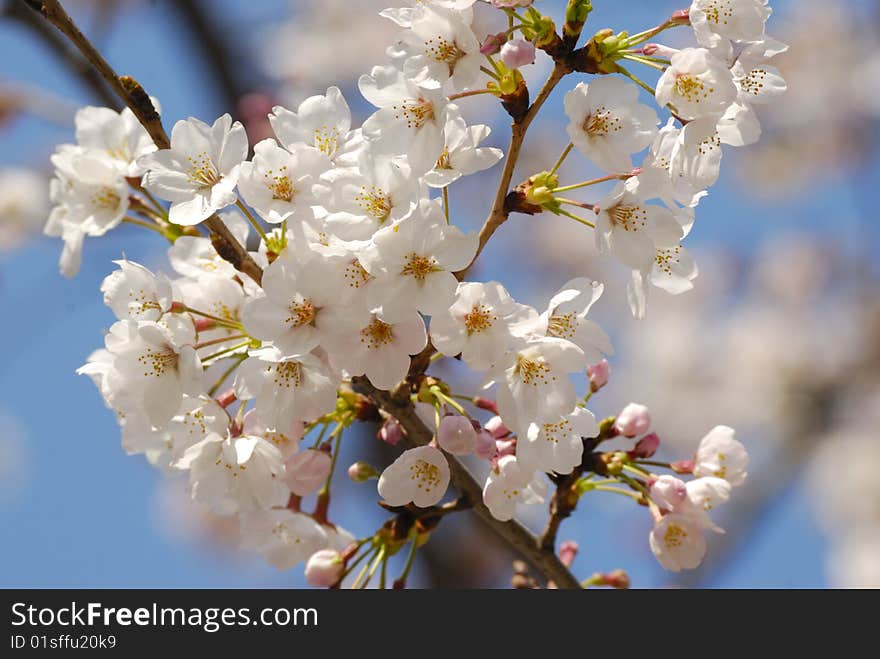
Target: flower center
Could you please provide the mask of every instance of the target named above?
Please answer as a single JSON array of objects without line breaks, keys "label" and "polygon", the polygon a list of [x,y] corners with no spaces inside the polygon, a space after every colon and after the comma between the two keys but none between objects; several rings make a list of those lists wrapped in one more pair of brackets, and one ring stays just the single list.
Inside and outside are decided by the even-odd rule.
[{"label": "flower center", "polygon": [[548,334],[558,338],[570,339],[574,337],[578,326],[577,315],[574,311],[566,314],[555,314],[550,316],[548,323]]},{"label": "flower center", "polygon": [[406,262],[401,271],[401,275],[411,276],[421,283],[423,283],[428,275],[441,270],[437,265],[433,258],[421,256],[413,252],[406,256]]},{"label": "flower center", "polygon": [[422,98],[415,99],[406,99],[400,105],[396,105],[391,108],[395,111],[395,119],[401,120],[405,120],[408,128],[419,130],[429,121],[433,121],[435,117],[433,104],[429,101]]},{"label": "flower center", "polygon": [[298,544],[302,541],[300,538],[291,532],[287,524],[283,522],[278,522],[272,530],[272,534],[278,538],[283,544]]},{"label": "flower center", "polygon": [[763,91],[767,74],[767,70],[760,68],[750,70],[744,78],[740,80],[740,88],[743,92],[757,97]]},{"label": "flower center", "polygon": [[110,187],[104,186],[99,189],[91,198],[91,202],[95,207],[105,209],[112,210],[118,208],[121,199],[116,190]]},{"label": "flower center", "polygon": [[435,169],[440,169],[451,170],[452,168],[450,160],[450,156],[448,148],[448,145],[445,145],[435,165]]},{"label": "flower center", "polygon": [[687,532],[679,526],[675,524],[670,524],[667,528],[663,538],[664,544],[668,549],[678,548],[684,543],[687,538]]},{"label": "flower center", "polygon": [[591,137],[605,137],[614,132],[619,132],[622,128],[622,123],[620,119],[609,111],[603,106],[602,106],[586,117],[582,126],[583,130]]},{"label": "flower center", "polygon": [[329,157],[334,155],[338,147],[338,141],[340,134],[339,130],[334,128],[330,129],[325,125],[320,128],[314,129],[314,137],[313,141],[315,148]]},{"label": "flower center", "polygon": [[138,361],[145,369],[143,373],[144,377],[162,377],[169,371],[175,371],[178,365],[178,357],[177,353],[170,349],[160,350],[155,350],[148,348],[145,353],[138,357]]},{"label": "flower center", "polygon": [[288,175],[286,166],[282,166],[276,175],[275,170],[270,169],[264,174],[265,184],[269,191],[272,192],[272,199],[281,201],[290,202],[293,200],[295,189]]},{"label": "flower center", "polygon": [[464,318],[464,323],[469,335],[477,334],[490,329],[497,318],[487,305],[477,304],[472,307],[471,311],[466,314]]},{"label": "flower center", "polygon": [[303,380],[302,365],[298,362],[282,362],[276,364],[268,365],[267,371],[275,371],[274,383],[280,387],[288,389],[292,386],[295,388],[301,387]]},{"label": "flower center", "polygon": [[514,373],[519,376],[521,380],[524,384],[536,387],[542,385],[546,385],[557,379],[556,376],[551,374],[551,369],[545,362],[530,359],[518,354]]},{"label": "flower center", "polygon": [[440,484],[440,469],[435,465],[423,460],[418,460],[409,467],[411,481],[415,481],[418,489],[432,490]]},{"label": "flower center", "polygon": [[544,438],[548,442],[558,444],[561,437],[566,437],[572,434],[572,429],[570,421],[564,419],[556,423],[547,423],[543,425]]},{"label": "flower center", "polygon": [[450,76],[453,75],[456,65],[466,54],[454,41],[450,41],[439,35],[435,38],[430,39],[425,42],[425,53],[427,57],[439,63],[443,63],[447,64]]},{"label": "flower center", "polygon": [[289,315],[285,320],[285,323],[290,323],[295,328],[314,323],[317,313],[317,309],[313,303],[307,298],[292,301],[288,307]]},{"label": "flower center", "polygon": [[707,98],[716,90],[713,88],[707,88],[704,82],[694,75],[688,74],[677,74],[674,88],[677,95],[689,102],[698,103]]},{"label": "flower center", "polygon": [[190,165],[186,172],[191,182],[198,187],[203,189],[212,187],[220,181],[221,177],[213,162],[206,152],[202,152],[195,156],[186,158]]},{"label": "flower center", "polygon": [[368,187],[364,185],[356,196],[355,201],[365,214],[377,221],[380,226],[389,218],[393,207],[391,196],[387,194],[380,188],[374,185]]},{"label": "flower center", "polygon": [[359,289],[368,283],[372,277],[364,268],[361,264],[358,259],[354,259],[349,262],[344,271],[344,278],[350,288]]},{"label": "flower center", "polygon": [[673,268],[680,263],[680,247],[676,247],[674,248],[665,248],[656,250],[655,261],[656,266],[663,272],[670,276],[673,274]]},{"label": "flower center", "polygon": [[161,311],[161,307],[155,297],[147,295],[148,294],[142,289],[138,291],[130,291],[128,295],[130,299],[128,305],[129,309],[133,311],[137,314],[142,314],[150,310],[156,310]]},{"label": "flower center", "polygon": [[716,24],[722,24],[727,25],[734,14],[733,8],[729,0],[711,0],[704,9],[707,20]]},{"label": "flower center", "polygon": [[621,204],[609,209],[608,212],[612,225],[623,228],[626,231],[631,231],[636,232],[641,228],[647,227],[647,220],[648,216],[647,211],[640,206],[630,206]]},{"label": "flower center", "polygon": [[370,324],[361,330],[361,343],[365,345],[369,350],[374,350],[386,345],[392,344],[394,340],[393,327],[377,318],[374,318]]}]

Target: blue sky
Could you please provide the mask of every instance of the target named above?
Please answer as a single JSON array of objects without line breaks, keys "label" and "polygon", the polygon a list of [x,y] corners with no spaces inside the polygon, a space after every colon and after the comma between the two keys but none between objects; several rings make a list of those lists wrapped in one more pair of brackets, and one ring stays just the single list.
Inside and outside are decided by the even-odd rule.
[{"label": "blue sky", "polygon": [[[101,331],[113,321],[97,292],[101,281],[124,250],[129,259],[150,263],[160,258],[162,246],[152,237],[124,227],[101,239],[87,240],[83,270],[74,281],[63,280],[56,272],[60,243],[39,240],[12,254],[0,256],[0,299],[6,312],[0,330],[4,356],[0,368],[0,411],[14,416],[21,426],[29,477],[15,498],[0,501],[0,532],[5,560],[0,563],[0,585],[78,587],[260,586],[302,583],[298,573],[280,574],[251,558],[171,538],[156,527],[156,483],[162,477],[140,460],[123,454],[112,414],[105,410],[91,382],[73,373],[90,352],[101,345]],[[191,64],[193,56],[184,36],[169,20],[162,2],[125,14],[103,48],[121,73],[131,73],[162,101],[164,116],[174,119],[191,115],[211,120],[223,111],[209,79]],[[814,523],[809,505],[798,485],[767,507],[742,551],[714,577],[713,586],[824,586],[825,543]],[[841,210],[861,200],[835,194],[839,181],[829,179],[798,199],[771,202],[750,198],[726,176],[699,210],[714,221],[697,225],[691,244],[726,244],[748,254],[760,236],[791,228],[821,233],[834,231]],[[575,567],[582,573],[625,566],[637,586],[664,583],[646,548],[647,519],[614,503],[586,511],[567,529],[566,537],[583,537],[584,550]],[[91,102],[85,92],[28,34],[3,22],[0,26],[0,78],[35,83],[77,103]],[[23,164],[43,168],[55,143],[72,140],[72,130],[27,118],[0,132],[0,165]],[[647,26],[649,20],[677,7],[673,1],[623,3],[597,0],[596,24]],[[252,3],[223,0],[225,21],[265,21],[287,5],[279,1]],[[367,532],[378,518],[369,515],[353,523],[356,531]],[[790,2],[773,2],[781,21]],[[865,183],[876,183],[876,167],[864,173]]]}]

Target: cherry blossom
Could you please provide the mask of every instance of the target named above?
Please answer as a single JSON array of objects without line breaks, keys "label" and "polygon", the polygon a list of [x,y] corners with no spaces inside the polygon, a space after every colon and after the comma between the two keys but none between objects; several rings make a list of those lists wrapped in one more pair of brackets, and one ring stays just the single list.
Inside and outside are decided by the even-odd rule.
[{"label": "cherry blossom", "polygon": [[659,105],[672,107],[678,116],[687,121],[707,116],[721,116],[737,97],[737,89],[730,71],[724,62],[712,55],[708,50],[699,48],[686,48],[672,55],[671,65],[661,76],[656,89],[656,99]]},{"label": "cherry blossom", "polygon": [[437,504],[444,496],[449,484],[450,475],[448,463],[442,452],[433,446],[423,446],[407,450],[382,472],[378,482],[378,493],[390,506],[400,506],[412,503],[418,507],[424,508]]}]

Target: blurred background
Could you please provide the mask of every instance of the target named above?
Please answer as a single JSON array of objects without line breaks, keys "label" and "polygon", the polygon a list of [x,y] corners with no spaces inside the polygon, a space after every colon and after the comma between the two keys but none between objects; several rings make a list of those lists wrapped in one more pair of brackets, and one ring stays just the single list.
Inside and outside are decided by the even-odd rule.
[{"label": "blurred background", "polygon": [[[610,332],[616,348],[611,382],[590,404],[599,416],[613,414],[631,400],[650,406],[662,444],[660,459],[686,458],[714,424],[732,425],[754,458],[749,480],[717,516],[728,534],[712,538],[708,561],[697,571],[671,576],[658,567],[648,548],[649,514],[628,502],[590,494],[559,534],[581,544],[574,568],[579,577],[623,567],[636,587],[880,587],[880,320],[878,191],[880,187],[880,1],[773,0],[768,32],[792,46],[777,62],[790,87],[783,101],[759,110],[765,133],[759,145],[726,153],[721,180],[702,203],[687,243],[702,271],[693,292],[676,298],[654,291],[645,321],[630,317],[624,291],[629,273],[596,255],[588,230],[555,215],[513,216],[492,241],[472,277],[502,280],[518,300],[543,308],[549,295],[574,275],[605,281],[606,293],[591,313]],[[74,374],[113,321],[97,289],[120,255],[165,270],[162,240],[128,225],[86,243],[82,272],[70,282],[56,272],[61,243],[41,236],[48,209],[49,155],[58,143],[73,141],[73,112],[82,105],[117,105],[101,84],[83,73],[81,60],[19,0],[0,0],[0,374],[0,585],[26,587],[214,587],[302,585],[301,568],[284,574],[236,548],[237,529],[188,503],[184,481],[165,476],[121,449],[115,421],[89,380]],[[357,76],[379,63],[397,28],[377,15],[392,0],[124,0],[70,0],[64,3],[119,73],[133,75],[161,102],[166,126],[189,115],[210,121],[226,111],[246,123],[252,143],[267,136],[266,113],[276,103],[291,106],[334,83],[343,89],[358,120],[372,111],[356,91]],[[468,514],[449,517],[418,559],[415,586],[505,586],[511,575],[509,555]],[[563,82],[530,132],[514,181],[549,167],[567,142],[560,97],[578,81],[574,75]],[[608,27],[638,31],[659,23],[686,1],[596,2],[586,32]],[[370,533],[384,518],[372,485],[354,485],[339,477],[333,516],[358,536]],[[471,230],[480,228],[500,171],[497,167],[451,187],[453,222]],[[468,121],[492,125],[491,145],[506,147],[509,122],[490,97],[461,100]],[[391,457],[368,428],[347,437],[345,458],[381,462]],[[585,159],[573,153],[561,171],[563,183],[589,179],[595,171]],[[527,73],[533,90],[550,67],[542,59]],[[541,11],[559,16],[565,0],[541,0]],[[527,522],[539,527],[547,509],[528,510]],[[680,28],[665,42],[677,46],[692,37]],[[494,27],[480,10],[476,20],[483,34]],[[463,393],[477,382],[455,371]],[[603,190],[592,190],[583,200],[597,202]]]}]

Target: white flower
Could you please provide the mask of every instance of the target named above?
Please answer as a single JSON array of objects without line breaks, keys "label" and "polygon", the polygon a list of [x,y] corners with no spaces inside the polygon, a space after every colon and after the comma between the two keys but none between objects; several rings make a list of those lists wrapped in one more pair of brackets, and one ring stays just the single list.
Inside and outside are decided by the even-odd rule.
[{"label": "white flower", "polygon": [[305,430],[306,422],[301,419],[294,419],[287,425],[275,427],[268,425],[253,407],[245,415],[241,434],[260,437],[268,441],[277,447],[285,459],[299,451],[299,445]]},{"label": "white flower", "polygon": [[646,204],[640,192],[638,179],[632,178],[618,184],[598,206],[595,239],[599,253],[611,253],[630,268],[647,271],[652,267],[656,244],[676,244],[684,234],[682,228],[668,209],[659,206]]},{"label": "white flower", "polygon": [[345,303],[340,298],[340,291],[344,290],[345,264],[341,258],[326,257],[311,249],[297,249],[289,248],[265,269],[262,281],[264,295],[248,300],[242,311],[242,322],[249,333],[259,339],[273,341],[282,352],[289,355],[308,353],[321,343],[325,325],[323,316],[329,308]]},{"label": "white flower", "polygon": [[532,504],[543,503],[546,493],[546,483],[535,475],[534,471],[527,468],[512,455],[508,455],[499,459],[486,480],[483,491],[483,501],[495,518],[501,521],[509,521],[514,515],[517,504]]},{"label": "white flower", "polygon": [[675,118],[670,118],[667,124],[661,128],[656,138],[642,164],[642,173],[638,175],[639,189],[646,198],[660,198],[670,209],[678,206],[695,207],[706,192],[696,187],[694,183],[685,178],[681,168],[677,176],[672,177],[671,166],[673,153],[678,147],[682,130],[675,126]]},{"label": "white flower", "polygon": [[241,516],[242,548],[253,549],[261,553],[270,564],[281,570],[289,570],[299,563],[307,560],[313,554],[327,546],[328,538],[324,527],[307,515],[286,509],[278,509],[248,513]]},{"label": "white flower", "polygon": [[432,446],[420,446],[406,451],[384,470],[378,481],[378,494],[391,506],[403,506],[410,503],[422,508],[429,507],[439,503],[445,494],[449,484],[450,474],[447,460],[439,449]]},{"label": "white flower", "polygon": [[291,355],[287,356],[275,347],[265,347],[250,351],[248,358],[237,369],[234,386],[237,397],[242,400],[256,399],[256,410],[259,417],[270,427],[277,429],[289,428],[296,420],[314,420],[334,409],[336,403],[338,380],[321,360],[312,354]]},{"label": "white flower", "polygon": [[649,536],[649,541],[651,549],[660,564],[666,569],[673,572],[678,572],[684,569],[693,569],[699,566],[706,554],[706,542],[702,527],[692,518],[686,515],[678,514],[666,514],[656,523]]},{"label": "white flower", "polygon": [[376,278],[376,283],[368,290],[368,302],[371,308],[382,307],[381,317],[389,322],[406,315],[415,309],[429,315],[444,313],[454,301],[458,284],[454,273],[468,266],[476,254],[478,239],[476,233],[464,234],[457,228],[446,223],[439,205],[433,201],[423,200],[411,218],[381,230],[374,235],[372,245],[361,255],[361,262],[366,270]]},{"label": "white flower", "polygon": [[244,200],[259,213],[264,220],[270,223],[279,223],[289,219],[296,221],[311,221],[315,218],[312,208],[316,203],[313,189],[319,178],[328,168],[327,160],[316,149],[301,145],[295,145],[288,150],[282,148],[272,139],[266,139],[254,145],[254,159],[241,165],[238,185]]},{"label": "white flower", "polygon": [[[168,258],[175,271],[183,276],[201,278],[207,275],[213,275],[230,279],[237,276],[237,272],[232,264],[220,257],[209,238],[192,236],[179,236],[168,250]],[[249,222],[239,214],[234,212],[227,212],[219,214],[220,218],[240,244],[247,245],[249,232]]]},{"label": "white flower", "polygon": [[63,238],[65,244],[60,263],[62,273],[68,277],[74,276],[80,268],[82,243],[85,236],[101,236],[121,223],[128,209],[128,191],[126,182],[109,157],[93,151],[86,151],[71,145],[64,145],[50,158],[56,169],[56,178],[50,183],[50,198],[55,205],[43,230],[46,235]]},{"label": "white flower", "polygon": [[651,499],[665,512],[689,517],[701,528],[723,533],[723,529],[715,525],[708,514],[718,503],[723,503],[730,499],[731,484],[725,480],[715,477],[701,477],[685,483],[672,475],[662,475],[653,482],[650,489]]},{"label": "white flower", "polygon": [[[188,278],[178,279],[174,281],[175,296],[189,307],[218,317],[227,321],[236,322],[240,321],[241,310],[246,298],[244,289],[240,283],[234,280],[221,277],[204,275],[198,278]],[[212,331],[240,334],[238,330],[219,326]],[[200,318],[195,313],[192,318]]]},{"label": "white flower", "polygon": [[732,486],[739,486],[746,481],[749,457],[745,447],[735,439],[735,430],[726,426],[715,426],[701,441],[695,455],[694,475],[698,477],[705,476],[712,476],[726,480]]},{"label": "white flower", "polygon": [[559,416],[556,421],[539,424],[530,424],[526,433],[518,433],[516,448],[516,456],[521,465],[527,465],[534,470],[562,474],[567,474],[581,464],[583,451],[583,439],[596,436],[599,428],[592,412],[577,405],[572,412]]},{"label": "white flower", "polygon": [[[123,177],[137,177],[143,174],[143,167],[136,162],[142,156],[156,151],[156,146],[149,135],[129,108],[125,108],[120,112],[104,107],[87,106],[77,111],[75,118],[76,136],[79,146],[103,153],[111,159]],[[158,106],[154,98],[153,105]]]},{"label": "white flower", "polygon": [[460,13],[428,4],[424,4],[421,9],[413,14],[409,29],[400,34],[399,41],[387,51],[392,61],[400,62],[404,75],[418,84],[442,87],[448,80],[453,91],[461,91],[475,84],[480,76],[480,67],[484,60],[480,50],[480,44],[467,19]]},{"label": "white flower", "polygon": [[447,414],[440,421],[437,431],[437,442],[440,447],[447,452],[456,455],[466,455],[473,452],[477,443],[477,435],[470,418],[461,415]]},{"label": "white flower", "polygon": [[39,172],[19,167],[2,167],[0,171],[0,253],[13,250],[31,235],[36,233],[45,225],[49,212],[49,200],[46,194],[48,179]]},{"label": "white flower", "polygon": [[720,173],[722,154],[722,140],[718,132],[718,117],[708,116],[689,122],[680,132],[670,155],[669,173],[672,180],[683,179],[694,189],[703,190],[712,186],[717,182]]},{"label": "white flower", "polygon": [[[202,368],[193,345],[194,335],[192,324],[173,315],[160,323],[149,321],[120,320],[111,327],[105,339],[105,346],[112,358],[103,380],[102,390],[111,406],[124,413],[142,413],[154,427],[163,427],[180,409],[184,394],[196,396],[202,392]],[[91,370],[83,366],[77,373],[89,374]]]},{"label": "white flower", "polygon": [[769,102],[786,92],[787,86],[785,81],[776,67],[768,65],[770,59],[787,51],[789,46],[772,38],[768,37],[761,41],[750,44],[744,49],[731,68],[735,82],[739,90],[739,100],[746,103],[764,104]]},{"label": "white flower", "polygon": [[406,156],[414,175],[421,175],[433,169],[444,145],[443,131],[447,121],[447,98],[440,90],[418,85],[409,79],[398,69],[392,66],[375,66],[369,75],[361,76],[358,83],[360,91],[367,100],[380,109],[363,123],[363,134],[381,153]]},{"label": "white flower", "polygon": [[121,420],[122,446],[127,454],[144,454],[152,465],[168,469],[171,464],[181,458],[187,449],[202,440],[208,435],[214,433],[225,435],[230,421],[229,417],[225,410],[212,399],[206,397],[184,396],[182,404],[176,415],[162,428],[155,428],[144,416],[137,414],[125,414]]},{"label": "white flower", "polygon": [[580,83],[565,95],[564,105],[569,121],[566,129],[572,143],[601,169],[614,173],[628,172],[633,167],[631,155],[641,151],[651,144],[656,134],[659,119],[653,109],[638,102],[639,88],[634,84],[613,76],[605,76],[588,83]]},{"label": "white flower", "polygon": [[448,119],[443,131],[444,146],[432,170],[426,173],[423,179],[428,186],[439,188],[445,187],[458,179],[492,167],[504,156],[500,149],[478,146],[490,135],[491,129],[485,125],[468,126],[455,106],[448,106]]},{"label": "white flower", "polygon": [[172,129],[170,149],[161,150],[142,157],[138,164],[147,170],[143,180],[143,186],[158,197],[170,201],[169,220],[178,225],[196,225],[216,212],[236,202],[235,188],[238,181],[240,166],[247,156],[247,137],[243,126],[238,122],[233,123],[230,115],[224,114],[210,126],[195,118],[178,121]]},{"label": "white flower", "polygon": [[671,64],[663,74],[658,82],[656,90],[656,100],[660,106],[670,105],[679,117],[686,120],[691,120],[706,116],[721,116],[737,96],[737,89],[730,71],[724,62],[712,55],[708,50],[699,48],[686,48],[675,53],[671,58]]},{"label": "white flower", "polygon": [[691,254],[679,242],[667,247],[656,246],[654,263],[649,273],[638,270],[632,270],[630,280],[627,285],[627,296],[629,305],[634,317],[638,319],[645,319],[649,284],[658,288],[672,295],[678,295],[694,289],[693,281],[698,275],[698,267]]},{"label": "white flower", "polygon": [[585,278],[575,278],[566,283],[550,300],[547,309],[539,318],[543,332],[547,336],[568,340],[580,348],[584,353],[588,363],[598,362],[606,355],[614,354],[610,339],[598,324],[585,318],[592,306],[601,296],[605,287],[599,282],[595,282]]},{"label": "white flower", "polygon": [[294,495],[305,496],[314,492],[323,485],[332,469],[332,458],[328,452],[315,449],[308,449],[290,456],[285,462],[285,482]]},{"label": "white flower", "polygon": [[343,95],[337,87],[333,86],[327,89],[326,95],[311,96],[303,101],[295,112],[280,106],[274,107],[268,119],[276,136],[283,146],[292,151],[299,145],[306,145],[316,149],[337,165],[353,164],[351,160],[353,155],[357,153],[361,143],[360,132],[351,130],[351,112]]},{"label": "white flower", "polygon": [[705,47],[716,47],[725,39],[736,41],[758,41],[764,34],[765,24],[772,12],[768,4],[768,0],[693,0],[688,13],[698,42]]},{"label": "white flower", "polygon": [[156,275],[141,265],[124,259],[113,262],[120,267],[104,279],[100,289],[104,296],[104,303],[111,308],[119,321],[125,319],[155,321],[171,308],[172,300],[171,282],[163,275]]},{"label": "white flower", "polygon": [[420,353],[427,344],[427,335],[424,321],[419,314],[413,311],[400,315],[393,323],[372,313],[353,309],[337,308],[328,313],[326,345],[332,363],[336,368],[347,371],[351,376],[365,374],[377,388],[390,390],[407,375],[410,364],[410,356]]},{"label": "white flower", "polygon": [[310,586],[317,587],[330,587],[338,583],[343,574],[345,566],[342,556],[337,550],[331,549],[322,549],[312,555],[308,560],[305,569],[305,576]]},{"label": "white flower", "polygon": [[499,412],[506,425],[511,428],[527,428],[532,423],[540,424],[558,421],[559,417],[568,413],[575,407],[576,396],[573,384],[567,374],[580,371],[588,366],[583,351],[567,340],[547,337],[531,339],[506,355],[505,360],[496,365],[494,374],[499,384],[497,398]]},{"label": "white flower", "polygon": [[259,510],[285,505],[289,496],[289,491],[283,482],[284,468],[279,450],[263,438],[248,436],[231,437],[218,434],[210,434],[203,440],[187,449],[184,454],[173,466],[178,469],[189,471],[192,499],[204,504],[219,514],[226,515]]},{"label": "white flower", "polygon": [[516,303],[499,282],[486,283],[466,282],[458,284],[455,302],[446,310],[432,316],[430,329],[433,344],[439,351],[448,356],[460,355],[472,370],[487,370],[515,343],[514,329],[518,324],[537,321],[537,313],[530,307]]},{"label": "white flower", "polygon": [[419,197],[419,185],[406,163],[388,156],[378,155],[366,148],[361,154],[357,168],[331,171],[325,179],[324,188],[324,205],[332,211],[326,217],[326,230],[344,240],[368,240],[379,229],[392,224],[410,214]]}]

